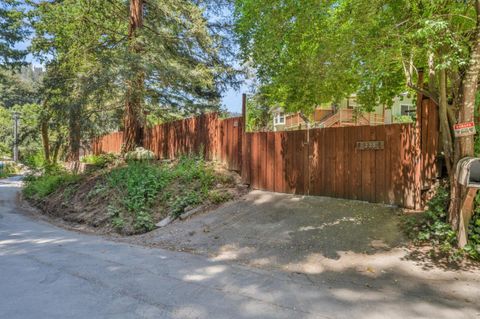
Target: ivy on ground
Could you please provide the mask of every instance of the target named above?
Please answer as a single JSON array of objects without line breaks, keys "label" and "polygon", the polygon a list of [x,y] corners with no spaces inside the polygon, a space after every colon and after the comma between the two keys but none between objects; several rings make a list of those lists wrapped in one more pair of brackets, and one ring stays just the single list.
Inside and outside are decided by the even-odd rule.
[{"label": "ivy on ground", "polygon": [[418,245],[429,245],[433,248],[430,251],[431,256],[437,258],[446,258],[450,261],[454,262],[462,259],[468,257],[474,260],[480,260],[480,195],[476,197],[475,204],[475,213],[470,223],[468,236],[469,238],[468,244],[462,249],[457,248],[457,233],[448,222],[448,205],[449,193],[444,187],[440,187],[435,195],[428,204],[428,208],[426,212],[421,215],[406,216],[403,225],[406,233],[413,242]]}]

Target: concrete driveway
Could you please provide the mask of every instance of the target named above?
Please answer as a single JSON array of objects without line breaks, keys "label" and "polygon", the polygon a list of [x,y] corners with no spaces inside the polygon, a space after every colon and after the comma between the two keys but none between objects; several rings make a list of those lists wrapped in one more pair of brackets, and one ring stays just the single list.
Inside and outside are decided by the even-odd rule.
[{"label": "concrete driveway", "polygon": [[[214,258],[113,242],[103,238],[67,231],[22,215],[15,204],[15,196],[20,187],[20,182],[11,180],[0,180],[0,318],[227,318],[480,318],[478,272],[454,272],[435,269],[427,271],[415,268],[411,271],[396,269],[397,260],[391,262],[392,270],[384,272],[374,267],[362,271],[346,266],[338,270],[325,268],[301,273],[262,269],[234,264],[226,258]],[[343,260],[343,252],[326,258],[333,261]],[[404,262],[412,267],[416,267],[412,261]],[[377,255],[372,251],[369,256]]]},{"label": "concrete driveway", "polygon": [[369,255],[376,255],[407,243],[399,227],[401,210],[394,207],[355,201],[313,196],[298,196],[260,191],[252,191],[240,201],[233,202],[202,215],[198,215],[185,221],[178,221],[168,226],[141,236],[132,237],[133,241],[147,245],[163,246],[206,255],[221,260],[236,260],[250,265],[312,273],[324,271],[323,265],[328,264],[345,267],[344,259],[359,257],[359,261],[367,259]]}]

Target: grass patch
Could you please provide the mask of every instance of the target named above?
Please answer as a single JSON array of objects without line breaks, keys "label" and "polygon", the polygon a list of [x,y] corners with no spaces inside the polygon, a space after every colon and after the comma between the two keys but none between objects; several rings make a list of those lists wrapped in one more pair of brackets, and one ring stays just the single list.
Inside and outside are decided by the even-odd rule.
[{"label": "grass patch", "polygon": [[67,186],[71,185],[77,182],[81,177],[78,175],[58,171],[58,172],[46,174],[39,176],[29,176],[24,179],[25,185],[23,192],[26,198],[36,200],[42,199],[51,194],[62,187],[66,187],[66,191],[71,194],[72,188]]}]

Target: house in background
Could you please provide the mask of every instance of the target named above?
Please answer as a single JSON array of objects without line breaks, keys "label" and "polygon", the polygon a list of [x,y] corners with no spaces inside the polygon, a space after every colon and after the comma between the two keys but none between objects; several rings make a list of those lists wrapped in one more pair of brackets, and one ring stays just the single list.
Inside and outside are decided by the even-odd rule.
[{"label": "house in background", "polygon": [[[274,131],[289,130],[296,129],[300,129],[306,126],[305,122],[300,115],[300,113],[289,113],[285,114],[282,108],[277,108],[272,111],[273,117],[273,125]],[[321,108],[317,108],[311,117],[311,121],[316,123],[320,123],[333,115],[334,113],[333,109]]]},{"label": "house in background", "polygon": [[[388,108],[383,105],[378,105],[373,112],[361,112],[357,102],[356,94],[343,100],[337,105],[325,105],[318,107],[310,117],[310,127],[330,127],[362,125],[378,125],[389,124],[413,120],[416,108],[414,101],[407,93],[403,93],[393,99],[393,105]],[[308,126],[299,113],[286,113],[280,108],[276,108],[272,110],[274,131],[303,129]]]}]

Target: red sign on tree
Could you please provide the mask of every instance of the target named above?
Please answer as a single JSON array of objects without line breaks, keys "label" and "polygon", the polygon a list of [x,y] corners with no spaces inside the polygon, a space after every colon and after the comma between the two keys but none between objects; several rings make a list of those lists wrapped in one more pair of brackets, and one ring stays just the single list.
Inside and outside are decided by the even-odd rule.
[{"label": "red sign on tree", "polygon": [[475,129],[475,125],[474,122],[467,122],[463,123],[459,123],[454,125],[454,133],[455,137],[459,137],[466,136],[474,135],[476,133]]}]

